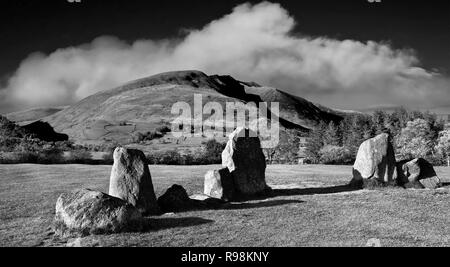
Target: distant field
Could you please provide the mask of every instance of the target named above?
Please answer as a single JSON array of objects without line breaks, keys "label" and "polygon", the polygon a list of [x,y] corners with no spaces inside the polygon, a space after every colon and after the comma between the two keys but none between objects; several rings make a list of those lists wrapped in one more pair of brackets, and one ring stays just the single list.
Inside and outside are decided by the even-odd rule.
[{"label": "distant field", "polygon": [[[149,232],[87,237],[79,240],[61,240],[54,237],[50,228],[54,214],[55,201],[61,193],[80,188],[91,188],[107,192],[108,187],[110,166],[64,165],[60,166],[22,165],[0,165],[0,246],[63,246],[73,244],[88,246],[365,246],[370,238],[378,238],[383,246],[450,246],[450,189],[411,191],[396,189],[346,192],[339,186],[348,183],[351,177],[351,166],[270,166],[267,171],[267,180],[277,191],[278,196],[270,199],[230,205],[228,209],[190,212],[151,218],[149,222],[153,230]],[[182,185],[192,194],[202,192],[204,173],[218,166],[150,166],[157,195],[161,194],[174,183]],[[450,168],[437,168],[438,175],[450,182]]]}]

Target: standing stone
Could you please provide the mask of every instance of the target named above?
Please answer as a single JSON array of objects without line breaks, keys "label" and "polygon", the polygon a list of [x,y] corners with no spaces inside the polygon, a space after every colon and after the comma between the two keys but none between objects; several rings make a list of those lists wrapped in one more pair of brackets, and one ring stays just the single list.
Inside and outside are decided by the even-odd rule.
[{"label": "standing stone", "polygon": [[158,204],[162,211],[166,213],[171,212],[180,212],[189,210],[193,208],[193,203],[186,191],[182,186],[178,185],[174,185],[168,189],[163,195],[158,198]]},{"label": "standing stone", "polygon": [[265,156],[261,148],[260,140],[254,132],[248,129],[238,128],[230,135],[229,140],[222,154],[222,165],[227,168],[231,174],[233,181],[232,183],[237,194],[249,196],[266,193],[269,188],[266,183],[265,178],[266,163]]},{"label": "standing stone", "polygon": [[159,209],[157,203],[151,176],[144,153],[142,151],[118,147],[114,153],[114,164],[111,172],[109,194],[113,196],[124,200],[130,203],[138,209],[142,214],[159,214]]},{"label": "standing stone", "polygon": [[426,160],[422,158],[418,158],[411,161],[404,163],[399,171],[401,171],[400,177],[402,177],[402,183],[408,188],[422,188],[435,189],[440,186],[441,182],[436,173],[431,163]]},{"label": "standing stone", "polygon": [[209,196],[213,198],[220,199],[227,201],[229,201],[233,199],[235,191],[233,182],[233,178],[227,168],[224,169],[211,171],[210,171],[205,175],[204,188],[204,194]]},{"label": "standing stone", "polygon": [[56,205],[56,212],[54,226],[56,234],[63,237],[74,236],[84,236],[94,234],[107,234],[131,231],[137,231],[141,229],[142,225],[142,217],[138,210],[129,203],[117,198],[105,194],[101,192],[86,189],[63,194],[58,198]]},{"label": "standing stone", "polygon": [[396,181],[397,177],[396,164],[394,149],[388,134],[382,134],[364,142],[360,147],[357,156],[353,169],[353,179],[352,183],[358,183],[362,184],[364,180],[371,180],[383,184],[390,184]]}]

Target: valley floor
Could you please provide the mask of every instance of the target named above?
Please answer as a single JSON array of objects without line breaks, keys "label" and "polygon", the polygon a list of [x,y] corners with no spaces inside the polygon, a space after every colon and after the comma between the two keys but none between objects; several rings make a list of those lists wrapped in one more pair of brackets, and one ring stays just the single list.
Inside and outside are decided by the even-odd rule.
[{"label": "valley floor", "polygon": [[[382,246],[450,246],[450,189],[422,190],[385,189],[372,191],[348,191],[340,187],[351,180],[351,166],[268,166],[267,180],[277,193],[274,198],[243,203],[234,203],[222,210],[198,211],[148,218],[152,230],[144,233],[133,233],[62,240],[54,237],[51,228],[56,200],[61,193],[75,189],[90,188],[108,192],[110,166],[56,165],[51,166],[33,165],[0,165],[0,246],[63,246],[70,245],[93,246],[248,246],[365,246],[370,239],[378,239]],[[150,166],[156,192],[158,196],[173,184],[179,184],[185,187],[190,194],[202,193],[203,177],[206,172],[219,166]],[[437,168],[438,174],[446,181],[450,181],[450,168]]]}]

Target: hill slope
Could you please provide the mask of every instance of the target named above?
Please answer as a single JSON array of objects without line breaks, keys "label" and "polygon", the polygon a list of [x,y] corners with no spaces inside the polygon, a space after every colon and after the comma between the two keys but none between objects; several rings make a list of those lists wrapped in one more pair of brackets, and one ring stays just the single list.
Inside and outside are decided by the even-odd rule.
[{"label": "hill slope", "polygon": [[[182,101],[187,103],[194,109],[194,94],[202,94],[203,105],[207,102],[219,102],[223,107],[225,112],[226,102],[280,102],[280,120],[283,126],[307,131],[320,121],[336,121],[342,118],[339,114],[331,112],[304,99],[290,95],[274,88],[262,87],[254,83],[246,83],[238,81],[229,76],[210,76],[198,71],[180,71],[160,74],[131,82],[117,88],[97,93],[63,110],[44,119],[52,125],[57,131],[65,133],[77,142],[90,143],[109,141],[117,141],[122,143],[131,142],[134,134],[152,131],[161,126],[166,125],[178,117],[171,114],[172,106],[176,103]],[[172,140],[168,138],[158,141],[167,144],[176,142],[180,146],[180,140]],[[205,119],[209,117],[205,115]]]},{"label": "hill slope", "polygon": [[9,119],[9,120],[21,125],[25,125],[41,119],[52,115],[68,107],[39,107],[41,108],[36,108],[10,113],[5,115],[5,117]]}]

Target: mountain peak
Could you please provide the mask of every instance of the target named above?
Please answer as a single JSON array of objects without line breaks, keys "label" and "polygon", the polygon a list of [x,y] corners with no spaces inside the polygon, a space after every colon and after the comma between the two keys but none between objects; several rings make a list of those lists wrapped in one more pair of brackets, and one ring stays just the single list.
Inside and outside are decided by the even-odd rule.
[{"label": "mountain peak", "polygon": [[[167,72],[132,81],[114,89],[103,91],[86,98],[64,110],[44,119],[52,125],[57,131],[65,133],[78,142],[99,143],[113,141],[124,143],[131,142],[136,134],[150,132],[173,120],[172,107],[176,102],[183,102],[193,106],[195,94],[201,94],[206,101],[220,103],[225,111],[226,103],[233,102],[247,103],[252,102],[257,104],[261,102],[272,103],[279,103],[280,112],[278,116],[283,127],[307,131],[315,126],[319,121],[337,121],[343,118],[339,115],[324,109],[304,99],[288,94],[281,90],[268,87],[262,87],[253,82],[249,83],[240,81],[228,75],[208,75],[203,72],[195,70]],[[166,143],[181,142],[167,137]],[[188,143],[185,147],[197,147],[198,143]],[[151,144],[159,150],[160,143],[156,141]]]}]

